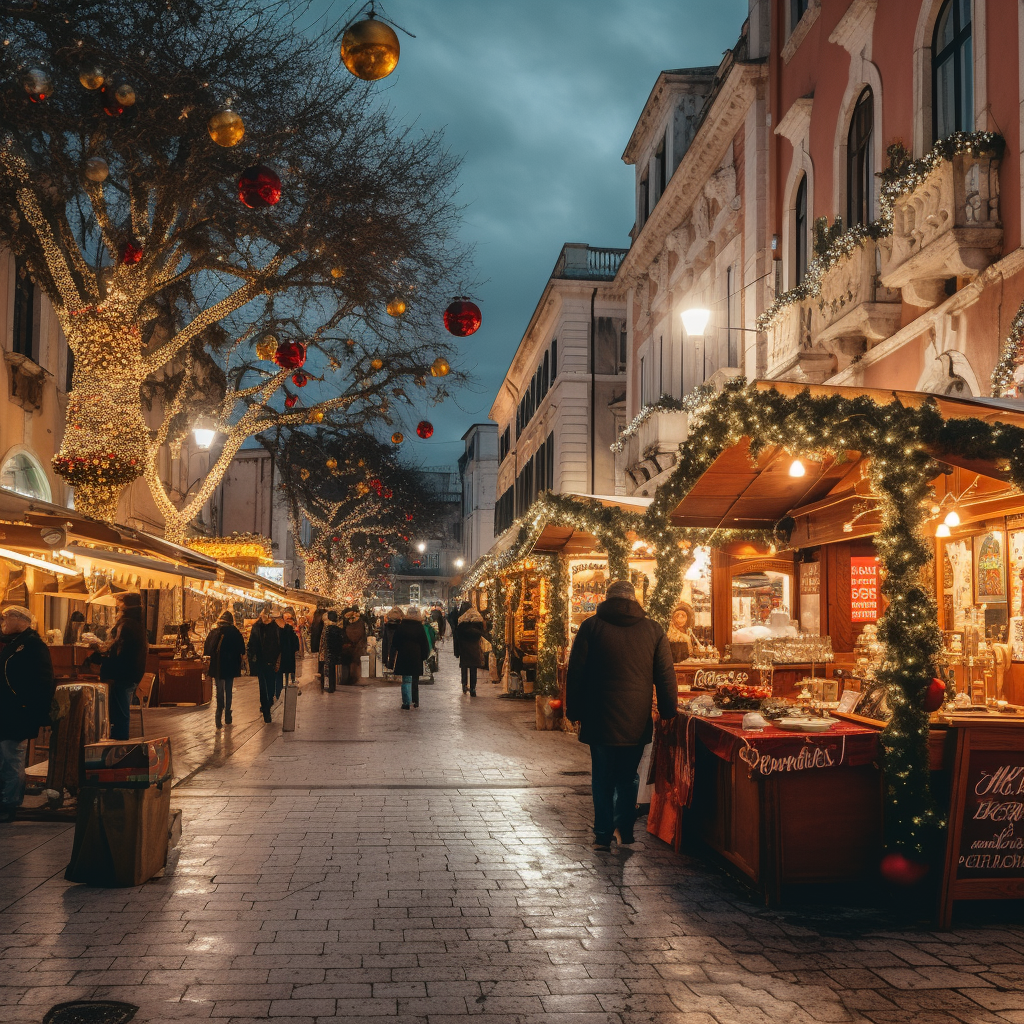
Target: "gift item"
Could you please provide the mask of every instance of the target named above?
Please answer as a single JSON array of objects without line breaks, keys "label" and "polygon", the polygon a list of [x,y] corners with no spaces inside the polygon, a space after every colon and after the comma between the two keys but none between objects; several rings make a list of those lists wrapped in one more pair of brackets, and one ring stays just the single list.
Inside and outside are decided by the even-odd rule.
[{"label": "gift item", "polygon": [[762,702],[772,696],[771,687],[748,684],[724,683],[717,686],[713,697],[715,705],[723,709],[736,711],[759,710]]},{"label": "gift item", "polygon": [[142,739],[131,741],[105,741],[86,745],[84,749],[85,773],[87,784],[95,785],[151,786],[169,779],[172,773],[171,748],[169,737],[152,739]]}]

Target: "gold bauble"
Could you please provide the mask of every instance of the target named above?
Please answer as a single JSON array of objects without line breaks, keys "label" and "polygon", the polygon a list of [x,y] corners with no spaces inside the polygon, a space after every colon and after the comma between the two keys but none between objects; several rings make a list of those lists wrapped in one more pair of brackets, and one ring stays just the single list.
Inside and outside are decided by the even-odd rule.
[{"label": "gold bauble", "polygon": [[307,423],[320,423],[324,420],[324,415],[323,411],[317,410],[312,410],[307,417]]},{"label": "gold bauble", "polygon": [[94,91],[102,87],[105,81],[105,77],[101,68],[93,66],[94,67],[83,68],[79,73],[79,80],[82,86],[87,90]]},{"label": "gold bauble", "polygon": [[331,457],[326,460],[325,464],[328,469],[333,470],[337,468],[338,464],[335,458]]},{"label": "gold bauble", "polygon": [[93,182],[100,183],[106,180],[109,174],[109,167],[106,161],[101,157],[95,156],[87,159],[84,165],[83,172],[86,179]]},{"label": "gold bauble", "polygon": [[135,90],[131,84],[126,82],[122,82],[115,88],[115,97],[118,103],[122,106],[131,106],[135,104],[136,100]]},{"label": "gold bauble", "polygon": [[407,308],[404,300],[396,297],[392,299],[387,303],[386,310],[389,315],[393,317],[397,317],[403,315]]},{"label": "gold bauble", "polygon": [[256,344],[256,354],[259,359],[270,362],[273,358],[278,346],[278,341],[273,335],[267,335]]},{"label": "gold bauble", "polygon": [[370,366],[372,370],[377,371],[383,368],[383,362],[380,358],[375,358],[371,360]]},{"label": "gold bauble", "polygon": [[213,115],[208,122],[208,131],[211,138],[217,145],[228,149],[238,144],[244,136],[245,130],[244,122],[240,115],[230,109],[225,109]]},{"label": "gold bauble", "polygon": [[371,17],[348,26],[344,34],[340,48],[341,59],[347,69],[355,76],[366,81],[376,81],[388,76],[395,70],[400,58],[400,44],[396,33],[387,25]]},{"label": "gold bauble", "polygon": [[345,276],[346,268],[342,266],[333,266],[330,272],[332,277],[336,279],[339,279]]},{"label": "gold bauble", "polygon": [[404,435],[400,432],[396,432],[392,434],[391,439],[392,443],[396,444],[401,444],[404,440]]},{"label": "gold bauble", "polygon": [[300,477],[303,481],[308,480],[310,475],[310,471],[303,467],[300,471]]},{"label": "gold bauble", "polygon": [[361,481],[355,485],[356,492],[360,495],[365,495],[369,493],[369,486],[365,482]]},{"label": "gold bauble", "polygon": [[439,357],[433,361],[431,368],[431,375],[435,377],[442,377],[448,375],[451,368],[447,359],[443,357]]}]

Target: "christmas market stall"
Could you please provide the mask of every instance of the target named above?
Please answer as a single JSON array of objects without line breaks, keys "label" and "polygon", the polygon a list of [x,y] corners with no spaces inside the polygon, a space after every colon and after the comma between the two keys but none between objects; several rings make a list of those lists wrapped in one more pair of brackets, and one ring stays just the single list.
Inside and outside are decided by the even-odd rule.
[{"label": "christmas market stall", "polygon": [[978,824],[978,793],[1003,769],[1024,771],[1024,497],[1024,404],[958,399],[908,392],[764,383],[728,387],[700,411],[672,477],[659,489],[644,528],[648,537],[667,531],[664,549],[688,537],[695,545],[680,575],[705,589],[714,659],[687,657],[677,664],[682,714],[657,726],[649,830],[670,842],[699,840],[775,902],[797,887],[816,884],[871,885],[880,872],[891,883],[929,882],[941,896],[939,919],[948,922],[954,899],[1024,897],[1024,868],[990,851],[1000,828]]}]

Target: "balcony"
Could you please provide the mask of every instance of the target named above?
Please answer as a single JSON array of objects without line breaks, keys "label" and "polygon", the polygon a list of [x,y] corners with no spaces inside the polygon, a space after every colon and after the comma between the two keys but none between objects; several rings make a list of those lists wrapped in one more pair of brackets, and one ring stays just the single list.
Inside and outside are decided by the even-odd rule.
[{"label": "balcony", "polygon": [[591,247],[585,243],[566,243],[563,247],[551,275],[552,278],[597,281],[612,281],[615,277],[622,261],[628,249]]},{"label": "balcony", "polygon": [[961,153],[941,161],[917,188],[896,200],[893,210],[892,249],[882,266],[881,279],[885,286],[902,290],[904,300],[915,306],[931,308],[946,298],[945,282],[952,277],[974,277],[1000,257],[1004,236],[999,211],[999,160],[997,156]]},{"label": "balcony", "polygon": [[848,366],[874,345],[895,333],[900,325],[901,302],[898,290],[883,286],[879,272],[889,255],[891,239],[884,238],[877,241],[870,239],[855,247],[849,255],[823,274],[818,295],[801,299],[782,306],[767,329],[768,345],[766,376],[819,383]]},{"label": "balcony", "polygon": [[662,476],[676,465],[678,446],[688,438],[689,413],[679,411],[665,411],[655,410],[641,423],[634,433],[625,439],[623,450],[616,454],[616,465],[628,494],[651,493],[662,481]]}]

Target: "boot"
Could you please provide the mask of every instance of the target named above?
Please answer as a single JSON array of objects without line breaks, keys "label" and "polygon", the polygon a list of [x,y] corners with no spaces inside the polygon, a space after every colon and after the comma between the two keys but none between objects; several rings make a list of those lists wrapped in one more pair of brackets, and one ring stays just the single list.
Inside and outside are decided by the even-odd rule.
[{"label": "boot", "polygon": [[218,730],[222,727],[222,710],[218,708],[215,713],[215,725]]},{"label": "boot", "polygon": [[232,724],[232,713],[230,709],[225,711],[225,721],[228,725]]}]

